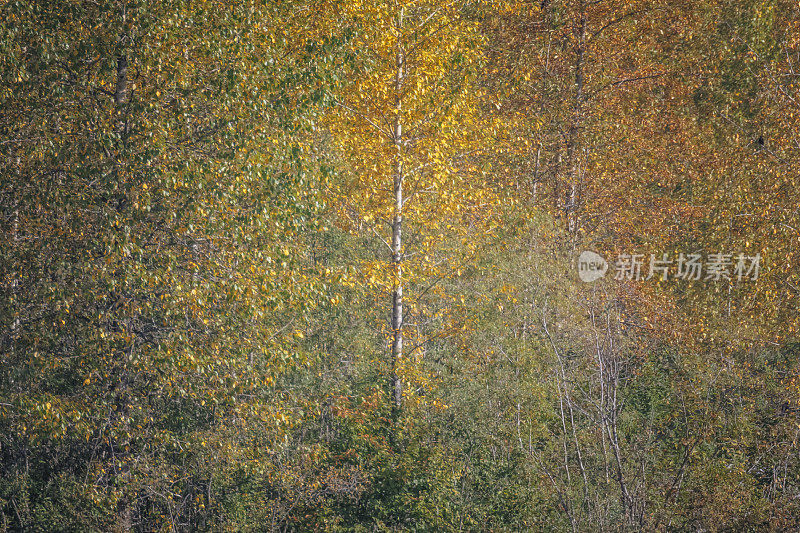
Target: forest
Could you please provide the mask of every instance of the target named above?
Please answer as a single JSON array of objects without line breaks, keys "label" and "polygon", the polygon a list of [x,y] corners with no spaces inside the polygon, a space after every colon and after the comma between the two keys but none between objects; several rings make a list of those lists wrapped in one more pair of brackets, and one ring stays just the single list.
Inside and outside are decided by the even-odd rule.
[{"label": "forest", "polygon": [[0,532],[800,532],[800,2],[784,0],[0,0]]}]

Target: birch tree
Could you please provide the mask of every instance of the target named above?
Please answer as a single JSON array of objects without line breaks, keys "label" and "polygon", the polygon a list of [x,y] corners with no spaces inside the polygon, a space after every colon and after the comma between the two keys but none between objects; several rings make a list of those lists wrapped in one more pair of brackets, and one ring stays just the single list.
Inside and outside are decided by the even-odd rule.
[{"label": "birch tree", "polygon": [[413,360],[420,357],[425,343],[418,324],[408,322],[418,306],[414,297],[409,298],[408,289],[423,280],[433,279],[445,261],[435,250],[444,232],[451,231],[491,196],[478,180],[479,171],[475,161],[476,141],[487,132],[478,127],[479,92],[474,88],[475,70],[480,65],[479,42],[476,22],[470,20],[470,11],[478,6],[468,2],[405,1],[392,3],[364,1],[347,4],[345,14],[356,30],[349,46],[354,57],[350,82],[336,99],[338,113],[331,125],[349,172],[334,192],[340,207],[353,229],[369,232],[385,246],[388,261],[379,259],[359,265],[365,283],[389,294],[390,319],[387,333],[389,358],[388,395],[396,418],[408,393],[402,385],[411,381]]}]

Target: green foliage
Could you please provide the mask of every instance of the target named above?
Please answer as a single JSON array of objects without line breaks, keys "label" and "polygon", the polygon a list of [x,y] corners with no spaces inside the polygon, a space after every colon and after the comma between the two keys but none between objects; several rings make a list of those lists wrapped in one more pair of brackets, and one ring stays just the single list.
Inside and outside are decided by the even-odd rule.
[{"label": "green foliage", "polygon": [[[258,440],[277,438],[294,423],[285,399],[268,392],[281,373],[306,363],[296,337],[326,286],[305,255],[304,238],[321,230],[314,215],[321,203],[315,165],[307,160],[310,110],[316,105],[310,61],[298,53],[287,56],[286,30],[294,24],[296,5],[220,5],[81,3],[67,5],[14,3],[3,7],[8,19],[20,23],[5,27],[2,73],[13,82],[3,96],[3,178],[2,305],[2,395],[4,510],[12,528],[47,528],[46,524],[67,523],[81,529],[206,527],[223,509],[217,497],[231,483],[226,470]],[[302,91],[293,84],[304,75]]]}]

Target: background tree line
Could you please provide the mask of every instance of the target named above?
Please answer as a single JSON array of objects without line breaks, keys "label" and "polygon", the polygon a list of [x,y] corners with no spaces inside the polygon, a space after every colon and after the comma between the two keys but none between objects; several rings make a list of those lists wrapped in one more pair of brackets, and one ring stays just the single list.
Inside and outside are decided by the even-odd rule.
[{"label": "background tree line", "polygon": [[[800,527],[798,334],[798,164],[800,152],[800,7],[789,1],[546,0],[509,2],[475,0],[125,1],[0,2],[0,483],[0,531],[787,531]],[[577,280],[575,256],[587,248],[603,254],[761,254],[759,280]]]}]

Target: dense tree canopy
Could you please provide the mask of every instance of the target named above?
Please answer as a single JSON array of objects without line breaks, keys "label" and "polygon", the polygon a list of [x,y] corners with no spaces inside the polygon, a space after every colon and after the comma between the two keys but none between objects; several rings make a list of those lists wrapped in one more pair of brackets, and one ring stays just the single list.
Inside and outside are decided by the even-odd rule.
[{"label": "dense tree canopy", "polygon": [[[482,0],[157,0],[0,1],[0,531],[791,531],[800,528],[800,366],[798,165],[800,150],[800,6],[784,0],[551,0],[490,2]],[[606,274],[586,282],[587,257],[600,257]]]}]

